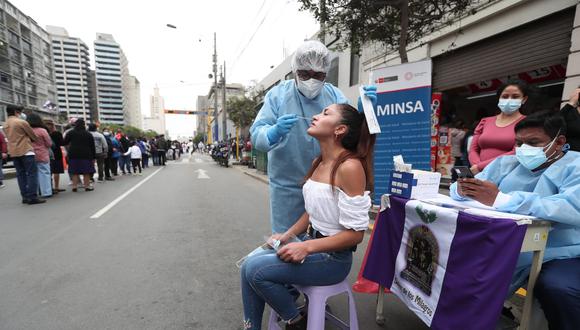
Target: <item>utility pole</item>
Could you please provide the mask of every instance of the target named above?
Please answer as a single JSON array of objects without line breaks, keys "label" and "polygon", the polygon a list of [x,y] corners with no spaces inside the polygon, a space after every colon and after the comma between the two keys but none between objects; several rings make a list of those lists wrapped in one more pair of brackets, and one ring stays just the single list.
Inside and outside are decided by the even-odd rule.
[{"label": "utility pole", "polygon": [[[214,134],[214,130],[212,130],[212,134],[213,136],[217,136],[219,141],[218,126],[218,93],[217,95],[218,90],[217,69],[217,41],[216,34],[214,31],[214,44],[213,65],[214,87],[214,122],[215,132]],[[213,141],[216,142],[218,141]]]},{"label": "utility pole", "polygon": [[223,87],[222,102],[222,110],[223,114],[222,123],[222,128],[224,139],[224,140],[228,141],[227,128],[227,117],[226,96],[226,89],[227,91],[226,82],[226,64],[224,60],[223,70],[222,72],[223,74],[221,78],[221,82]]}]

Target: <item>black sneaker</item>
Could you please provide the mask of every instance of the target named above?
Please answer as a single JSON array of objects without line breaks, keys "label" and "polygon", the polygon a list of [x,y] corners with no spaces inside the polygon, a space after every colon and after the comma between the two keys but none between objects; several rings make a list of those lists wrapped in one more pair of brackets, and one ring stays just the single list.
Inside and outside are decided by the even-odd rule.
[{"label": "black sneaker", "polygon": [[115,181],[115,179],[111,177],[108,177],[104,179],[107,181]]},{"label": "black sneaker", "polygon": [[290,324],[286,324],[285,329],[288,330],[307,330],[307,317],[306,315],[302,315],[302,318],[298,321],[296,323]]},{"label": "black sneaker", "polygon": [[36,198],[38,199],[33,199],[28,201],[27,204],[30,205],[45,203],[47,201],[43,199],[40,199]]}]

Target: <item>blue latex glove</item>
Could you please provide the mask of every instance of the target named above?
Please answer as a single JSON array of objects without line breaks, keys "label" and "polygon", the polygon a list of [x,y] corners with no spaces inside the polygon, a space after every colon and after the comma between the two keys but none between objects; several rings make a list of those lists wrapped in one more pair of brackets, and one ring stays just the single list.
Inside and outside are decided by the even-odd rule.
[{"label": "blue latex glove", "polygon": [[300,119],[298,119],[296,114],[287,114],[281,116],[277,119],[277,123],[269,128],[266,132],[268,139],[271,144],[278,142],[281,138],[288,134],[290,130],[296,123]]},{"label": "blue latex glove", "polygon": [[[371,85],[367,86],[362,86],[365,91],[365,96],[369,97],[374,109],[375,108],[376,110],[377,100],[377,95],[376,91],[377,89],[375,85]],[[363,113],[364,111],[362,104],[362,101],[360,96],[359,95],[358,102],[358,109],[359,113]]]}]

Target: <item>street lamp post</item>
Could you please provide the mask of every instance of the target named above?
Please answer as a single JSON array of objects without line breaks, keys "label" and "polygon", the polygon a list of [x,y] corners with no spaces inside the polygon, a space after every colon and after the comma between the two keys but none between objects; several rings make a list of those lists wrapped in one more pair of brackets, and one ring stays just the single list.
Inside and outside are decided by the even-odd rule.
[{"label": "street lamp post", "polygon": [[213,66],[214,88],[214,120],[215,134],[213,131],[212,134],[218,138],[219,141],[218,126],[218,91],[217,68],[217,41],[216,34],[214,31],[214,43]]}]

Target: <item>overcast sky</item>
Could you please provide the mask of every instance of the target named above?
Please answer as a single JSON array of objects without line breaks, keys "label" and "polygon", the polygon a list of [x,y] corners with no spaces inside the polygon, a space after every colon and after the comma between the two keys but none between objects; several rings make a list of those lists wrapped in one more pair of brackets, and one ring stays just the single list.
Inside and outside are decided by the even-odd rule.
[{"label": "overcast sky", "polygon": [[[259,81],[271,71],[270,66],[279,64],[283,59],[283,46],[289,55],[305,39],[317,32],[317,24],[309,12],[298,12],[299,4],[294,0],[214,0],[210,1],[158,0],[124,1],[118,0],[10,0],[13,4],[43,27],[52,25],[65,27],[71,36],[80,38],[91,48],[91,62],[94,69],[93,44],[96,32],[111,33],[127,55],[130,73],[141,81],[141,107],[143,114],[148,115],[150,110],[149,98],[154,86],[158,83],[167,109],[195,109],[197,95],[207,95],[211,82],[207,75],[212,71],[211,58],[213,51],[213,31],[217,33],[218,63],[226,62],[227,82],[237,82],[246,85],[253,80]],[[171,135],[191,135],[194,122],[191,116],[168,115],[167,125]],[[167,22],[175,25],[177,29],[166,28]]]}]

